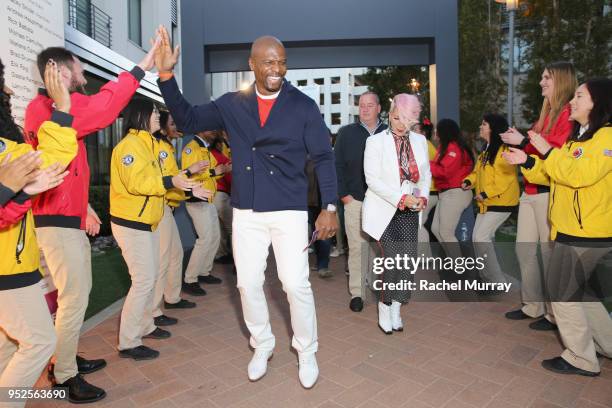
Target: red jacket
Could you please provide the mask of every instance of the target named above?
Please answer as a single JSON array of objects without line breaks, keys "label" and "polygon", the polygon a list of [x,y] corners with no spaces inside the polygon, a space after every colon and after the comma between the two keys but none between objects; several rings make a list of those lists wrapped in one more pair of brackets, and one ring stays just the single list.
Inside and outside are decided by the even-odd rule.
[{"label": "red jacket", "polygon": [[[231,195],[232,172],[225,173],[222,177],[217,180],[217,191],[221,191]],[[219,164],[226,164],[230,162],[230,159],[227,157],[220,151],[216,149],[212,148],[210,150],[213,155]]]},{"label": "red jacket", "polygon": [[4,205],[0,207],[0,229],[3,229],[15,224],[21,220],[25,216],[27,212],[31,207],[31,200],[27,200],[21,204],[14,201],[10,201]]},{"label": "red jacket", "polygon": [[[574,123],[570,118],[571,110],[568,102],[563,108],[549,132],[545,132],[548,125],[549,119],[548,115],[545,119],[542,134],[542,135],[552,146],[558,148],[564,145],[564,144],[571,134]],[[549,191],[549,187],[531,183],[525,178],[523,178],[525,188],[524,190],[526,194],[535,194]],[[529,143],[525,146],[524,150],[528,155],[535,154],[542,158],[542,155]]]},{"label": "red jacket", "polygon": [[[98,93],[90,96],[75,92],[71,94],[71,108],[70,113],[75,117],[72,126],[77,132],[78,151],[76,157],[68,166],[69,173],[61,185],[38,196],[33,205],[36,227],[43,227],[48,226],[84,229],[87,211],[90,174],[84,137],[107,127],[112,124],[131,99],[144,75],[143,70],[136,66],[129,72],[124,72],[119,75],[117,81],[111,81],[104,85]],[[53,109],[53,100],[47,96],[45,91],[41,90],[37,96],[27,105],[25,116],[25,126],[26,142],[35,147],[39,144],[36,135],[40,126],[45,121],[50,119]]]},{"label": "red jacket", "polygon": [[451,142],[448,146],[445,154],[441,161],[438,163],[440,148],[438,148],[434,160],[430,162],[431,173],[437,187],[440,191],[460,187],[464,179],[471,173],[473,166],[473,161],[467,152],[461,149],[456,142]]}]

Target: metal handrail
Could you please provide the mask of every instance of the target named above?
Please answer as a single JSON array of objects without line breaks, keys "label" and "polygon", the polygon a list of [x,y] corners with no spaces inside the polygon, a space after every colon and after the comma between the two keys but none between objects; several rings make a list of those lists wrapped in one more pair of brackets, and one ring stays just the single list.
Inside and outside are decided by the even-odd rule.
[{"label": "metal handrail", "polygon": [[112,18],[98,7],[90,3],[86,6],[76,0],[69,0],[69,20],[68,24],[83,33],[104,45],[110,48],[112,43],[112,32],[111,28]]}]

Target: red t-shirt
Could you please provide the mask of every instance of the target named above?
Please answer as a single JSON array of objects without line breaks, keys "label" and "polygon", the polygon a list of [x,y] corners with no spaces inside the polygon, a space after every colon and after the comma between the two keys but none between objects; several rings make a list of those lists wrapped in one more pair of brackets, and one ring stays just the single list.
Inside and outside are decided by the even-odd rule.
[{"label": "red t-shirt", "polygon": [[260,126],[263,127],[268,119],[270,112],[277,98],[269,99],[264,99],[258,96],[257,95],[258,108],[260,120]]}]

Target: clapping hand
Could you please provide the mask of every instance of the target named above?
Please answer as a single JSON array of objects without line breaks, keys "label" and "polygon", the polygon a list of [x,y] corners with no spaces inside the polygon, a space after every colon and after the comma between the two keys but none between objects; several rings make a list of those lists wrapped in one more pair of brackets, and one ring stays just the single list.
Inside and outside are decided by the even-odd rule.
[{"label": "clapping hand", "polygon": [[517,148],[509,147],[509,150],[502,153],[502,157],[511,165],[519,165],[525,163],[528,157],[526,153],[522,150]]},{"label": "clapping hand", "polygon": [[204,188],[200,185],[198,185],[192,189],[192,193],[194,197],[210,202],[212,198],[212,191]]},{"label": "clapping hand", "polygon": [[17,193],[23,189],[27,184],[35,180],[38,175],[38,167],[42,164],[42,160],[40,157],[40,152],[32,151],[21,156],[10,162],[11,154],[7,154],[0,164],[0,183],[15,193]]},{"label": "clapping hand", "polygon": [[547,141],[544,137],[537,133],[529,130],[528,134],[531,144],[540,154],[545,155],[552,147]]},{"label": "clapping hand", "polygon": [[60,163],[56,163],[43,170],[36,171],[36,177],[23,187],[23,191],[30,196],[36,195],[56,187],[62,183],[64,179],[70,172],[64,170],[65,168]]},{"label": "clapping hand", "polygon": [[503,142],[508,145],[512,145],[519,146],[524,141],[525,137],[525,136],[520,133],[516,128],[512,127],[511,127],[505,132],[500,134],[500,136]]},{"label": "clapping hand", "polygon": [[172,178],[172,183],[175,188],[185,191],[189,191],[191,190],[199,184],[199,182],[191,180],[185,177],[184,171],[180,173]]},{"label": "clapping hand", "polygon": [[188,167],[189,172],[192,174],[198,174],[202,172],[205,169],[209,167],[210,163],[208,160],[202,160],[195,163]]}]

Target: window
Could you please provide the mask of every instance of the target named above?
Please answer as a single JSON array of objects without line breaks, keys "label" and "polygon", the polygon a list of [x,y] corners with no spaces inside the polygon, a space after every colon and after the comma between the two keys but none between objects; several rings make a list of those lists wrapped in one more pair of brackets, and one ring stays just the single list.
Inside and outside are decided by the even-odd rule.
[{"label": "window", "polygon": [[354,94],[353,99],[354,106],[359,106],[359,103],[360,95],[355,95]]},{"label": "window", "polygon": [[340,77],[338,76],[334,77],[331,77],[331,84],[339,84],[340,82]]},{"label": "window", "polygon": [[363,76],[361,75],[355,75],[354,80],[354,86],[362,86],[366,85],[363,80]]},{"label": "window", "polygon": [[320,105],[324,105],[325,103],[325,96],[322,92],[320,95]]},{"label": "window", "polygon": [[334,125],[340,125],[341,123],[341,114],[339,113],[332,113],[331,116],[331,124]]},{"label": "window", "polygon": [[307,80],[305,79],[301,80],[298,80],[297,82],[297,86],[307,86]]},{"label": "window", "polygon": [[324,83],[324,78],[315,78],[314,81],[315,84],[319,85],[323,85]]},{"label": "window", "polygon": [[130,40],[142,47],[142,43],[141,14],[141,0],[128,0],[128,35]]},{"label": "window", "polygon": [[341,96],[340,92],[333,92],[335,93],[331,93],[331,103],[334,104],[340,104],[341,102]]}]

